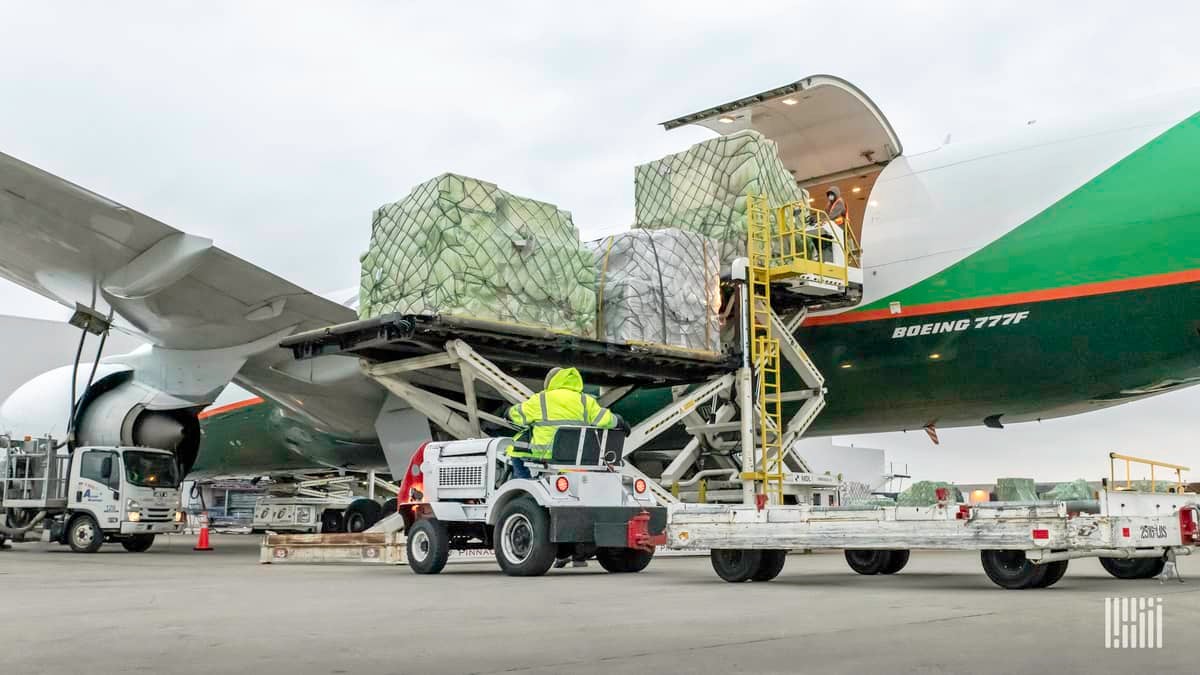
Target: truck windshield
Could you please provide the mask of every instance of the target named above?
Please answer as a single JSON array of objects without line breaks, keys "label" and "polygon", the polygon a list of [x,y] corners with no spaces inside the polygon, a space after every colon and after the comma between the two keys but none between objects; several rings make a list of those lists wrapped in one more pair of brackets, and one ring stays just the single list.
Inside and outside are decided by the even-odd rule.
[{"label": "truck windshield", "polygon": [[123,454],[127,481],[133,485],[145,487],[178,487],[179,481],[177,464],[173,455],[164,453],[136,451],[125,451]]}]

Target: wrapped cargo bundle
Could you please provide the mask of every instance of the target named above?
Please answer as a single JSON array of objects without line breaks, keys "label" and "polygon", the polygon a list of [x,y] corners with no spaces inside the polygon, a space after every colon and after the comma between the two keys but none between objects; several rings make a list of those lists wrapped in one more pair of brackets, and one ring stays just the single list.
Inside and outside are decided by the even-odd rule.
[{"label": "wrapped cargo bundle", "polygon": [[745,255],[746,231],[746,195],[765,194],[771,207],[794,202],[806,205],[807,194],[797,186],[793,177],[780,160],[776,144],[751,129],[697,143],[689,149],[637,167],[635,171],[635,210],[637,227],[652,229],[675,227],[701,234],[719,243],[721,263],[726,270],[733,259]]},{"label": "wrapped cargo bundle", "polygon": [[918,481],[898,495],[896,502],[898,506],[929,506],[937,503],[936,491],[940,488],[945,488],[949,490],[949,496],[953,502],[963,502],[963,496],[960,490],[955,486],[949,483],[937,481]]},{"label": "wrapped cargo bundle", "polygon": [[1095,497],[1095,492],[1086,480],[1082,479],[1078,479],[1073,481],[1056,484],[1053,489],[1046,492],[1041,495],[1043,499],[1059,501],[1087,500]]},{"label": "wrapped cargo bundle", "polygon": [[488,182],[446,173],[416,187],[406,198],[375,210],[370,247],[362,259],[359,316],[364,319],[394,312],[413,314],[447,314],[541,326],[580,335],[593,335],[596,305],[596,273],[591,252],[582,247],[570,214],[550,204],[513,195]]},{"label": "wrapped cargo bundle", "polygon": [[1027,478],[998,478],[996,485],[996,493],[997,501],[1014,501],[1019,502],[1036,501],[1038,497],[1034,480]]},{"label": "wrapped cargo bundle", "polygon": [[714,242],[699,234],[671,228],[659,230],[633,230],[589,243],[598,272],[599,306],[597,321],[597,336],[614,341],[656,343],[697,350],[720,351],[720,302],[718,249]]}]

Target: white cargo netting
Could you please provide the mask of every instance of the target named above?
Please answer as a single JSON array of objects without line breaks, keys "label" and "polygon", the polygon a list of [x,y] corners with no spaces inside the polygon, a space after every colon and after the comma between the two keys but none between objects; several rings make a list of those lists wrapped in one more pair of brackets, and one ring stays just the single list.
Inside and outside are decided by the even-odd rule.
[{"label": "white cargo netting", "polygon": [[362,259],[359,316],[365,319],[393,312],[413,314],[450,314],[540,326],[581,335],[593,335],[596,312],[596,270],[591,252],[582,247],[570,214],[547,203],[510,194],[491,183],[453,174],[444,174],[416,187],[406,198],[375,210],[370,247]]},{"label": "white cargo netting", "polygon": [[720,264],[717,243],[697,233],[673,229],[635,230],[588,243],[595,257],[599,285],[598,336],[611,341],[656,343],[696,350],[720,351],[720,297],[719,278]]},{"label": "white cargo netting", "polygon": [[685,151],[635,167],[635,201],[636,227],[652,229],[675,227],[698,233],[718,242],[720,259],[726,270],[732,259],[745,255],[746,235],[746,194],[765,194],[771,207],[796,202],[806,206],[807,194],[796,185],[794,178],[779,158],[777,145],[752,129],[698,143]]}]

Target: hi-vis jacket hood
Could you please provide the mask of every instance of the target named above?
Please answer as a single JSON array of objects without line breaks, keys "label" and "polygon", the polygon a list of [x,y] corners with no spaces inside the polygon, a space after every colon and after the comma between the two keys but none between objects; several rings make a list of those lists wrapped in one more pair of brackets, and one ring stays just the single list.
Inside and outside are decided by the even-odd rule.
[{"label": "hi-vis jacket hood", "polygon": [[583,391],[583,382],[582,377],[578,370],[574,367],[561,369],[553,375],[546,389],[548,390],[565,389],[578,393]]},{"label": "hi-vis jacket hood", "polygon": [[830,187],[826,192],[827,193],[833,192],[836,202],[836,200],[841,198],[841,192],[839,187],[835,185]]}]

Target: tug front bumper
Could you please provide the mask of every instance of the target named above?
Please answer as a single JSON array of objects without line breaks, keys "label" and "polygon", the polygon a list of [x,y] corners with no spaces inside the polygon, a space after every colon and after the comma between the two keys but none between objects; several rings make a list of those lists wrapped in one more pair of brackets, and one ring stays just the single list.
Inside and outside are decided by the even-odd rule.
[{"label": "tug front bumper", "polygon": [[666,545],[666,533],[667,509],[663,507],[640,507],[550,507],[550,540],[555,543],[592,543],[599,547],[632,548],[651,550],[658,545]]}]

